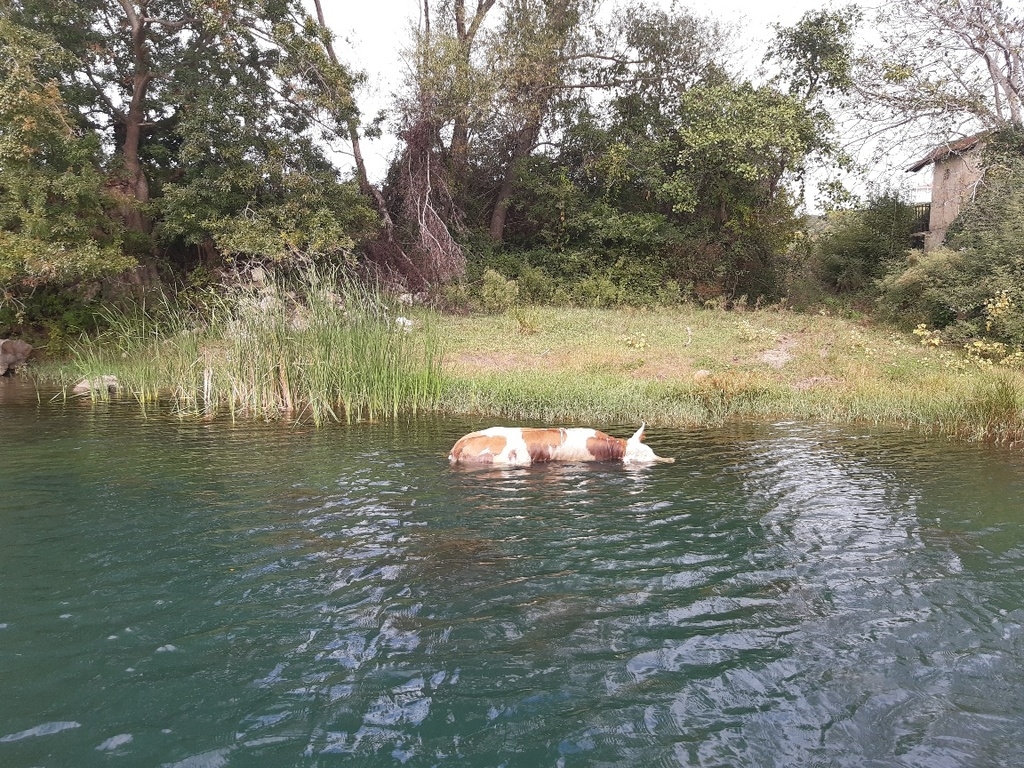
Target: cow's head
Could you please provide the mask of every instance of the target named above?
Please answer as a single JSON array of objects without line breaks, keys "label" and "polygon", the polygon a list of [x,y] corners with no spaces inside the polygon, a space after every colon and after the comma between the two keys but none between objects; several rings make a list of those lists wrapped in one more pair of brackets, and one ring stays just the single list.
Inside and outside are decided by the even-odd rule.
[{"label": "cow's head", "polygon": [[653,450],[642,442],[645,429],[645,423],[642,423],[641,427],[628,439],[622,461],[626,464],[674,463],[675,458],[665,458],[656,456]]}]

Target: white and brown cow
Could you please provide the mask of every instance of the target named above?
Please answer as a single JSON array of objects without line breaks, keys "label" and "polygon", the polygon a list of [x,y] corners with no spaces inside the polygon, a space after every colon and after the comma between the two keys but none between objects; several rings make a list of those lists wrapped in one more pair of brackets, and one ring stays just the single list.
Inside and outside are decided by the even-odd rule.
[{"label": "white and brown cow", "polygon": [[540,428],[494,427],[466,435],[457,441],[449,455],[450,463],[491,464],[521,466],[550,461],[620,461],[625,464],[647,464],[657,462],[671,463],[675,459],[658,457],[650,447],[642,443],[645,425],[640,428],[629,440],[613,437],[591,428]]}]

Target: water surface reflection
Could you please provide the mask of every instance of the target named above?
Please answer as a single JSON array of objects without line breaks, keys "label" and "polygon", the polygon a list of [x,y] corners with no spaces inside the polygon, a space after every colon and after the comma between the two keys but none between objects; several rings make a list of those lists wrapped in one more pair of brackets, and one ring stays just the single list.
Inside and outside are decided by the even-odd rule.
[{"label": "water surface reflection", "polygon": [[89,767],[120,758],[128,764],[194,766],[459,765],[1010,765],[1024,758],[1018,737],[1023,709],[1021,457],[1004,452],[889,433],[868,433],[789,424],[674,434],[652,430],[651,444],[678,463],[631,471],[608,465],[569,465],[467,471],[447,466],[445,451],[474,424],[422,422],[313,430],[266,425],[196,425],[116,408],[72,413],[47,405],[0,410],[7,431],[0,482],[14,500],[0,514],[0,657],[8,696],[0,705],[0,764]]}]

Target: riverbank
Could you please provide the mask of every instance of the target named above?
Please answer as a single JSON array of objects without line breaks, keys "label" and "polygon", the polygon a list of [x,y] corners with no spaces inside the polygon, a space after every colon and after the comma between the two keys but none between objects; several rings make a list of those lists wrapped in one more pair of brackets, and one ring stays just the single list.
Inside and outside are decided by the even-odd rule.
[{"label": "riverbank", "polygon": [[438,323],[445,345],[441,407],[448,412],[549,422],[634,423],[642,419],[659,426],[711,425],[738,419],[791,419],[898,426],[966,438],[1014,443],[1024,437],[1024,372],[935,344],[921,344],[921,337],[864,322],[829,316],[767,310],[731,312],[686,307],[651,311],[521,308],[499,316],[444,316]]},{"label": "riverbank", "polygon": [[[372,332],[343,336],[341,329],[352,325],[351,315],[325,302],[323,312],[298,318],[282,309],[271,324],[259,313],[240,326],[237,314],[228,325],[200,332],[178,325],[127,348],[112,337],[88,343],[72,361],[48,366],[35,374],[62,383],[69,397],[72,384],[82,377],[117,376],[123,396],[149,402],[168,397],[177,411],[197,415],[323,421],[388,417],[402,409],[478,417],[485,421],[606,424],[647,422],[658,427],[718,425],[733,420],[800,420],[897,426],[966,439],[1018,444],[1024,439],[1024,371],[938,344],[933,336],[909,334],[861,320],[777,310],[728,311],[690,307],[651,310],[520,307],[499,315],[458,315],[406,308],[404,317],[381,311]],[[371,360],[369,351],[394,348],[379,360]],[[105,389],[90,396],[107,397]]]}]

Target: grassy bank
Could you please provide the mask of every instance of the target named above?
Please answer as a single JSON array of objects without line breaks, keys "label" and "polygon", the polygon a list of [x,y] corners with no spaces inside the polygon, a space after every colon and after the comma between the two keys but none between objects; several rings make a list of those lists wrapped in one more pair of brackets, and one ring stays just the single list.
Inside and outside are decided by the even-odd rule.
[{"label": "grassy bank", "polygon": [[[471,415],[489,422],[531,420],[599,425],[645,421],[657,426],[710,425],[741,419],[790,419],[900,426],[960,437],[1014,443],[1024,441],[1024,372],[921,341],[920,337],[854,320],[773,310],[734,312],[684,307],[649,311],[526,307],[498,315],[442,315],[418,309],[411,330],[383,296],[350,286],[339,293],[332,280],[316,276],[296,289],[269,282],[236,289],[206,313],[206,320],[197,326],[194,313],[168,310],[113,317],[109,332],[80,346],[73,361],[59,370],[69,393],[72,382],[111,374],[119,380],[120,394],[143,402],[169,401],[179,413],[325,421],[380,418],[410,411]],[[108,396],[100,386],[90,396]]]},{"label": "grassy bank", "polygon": [[922,344],[916,336],[835,317],[779,311],[728,312],[690,308],[650,311],[531,308],[491,317],[445,317],[442,322],[446,341],[442,408],[455,413],[476,413],[495,418],[599,423],[647,421],[659,425],[717,424],[732,419],[790,419],[869,423],[921,429],[966,438],[1014,442],[1024,437],[1024,372],[965,356],[962,351]]}]

